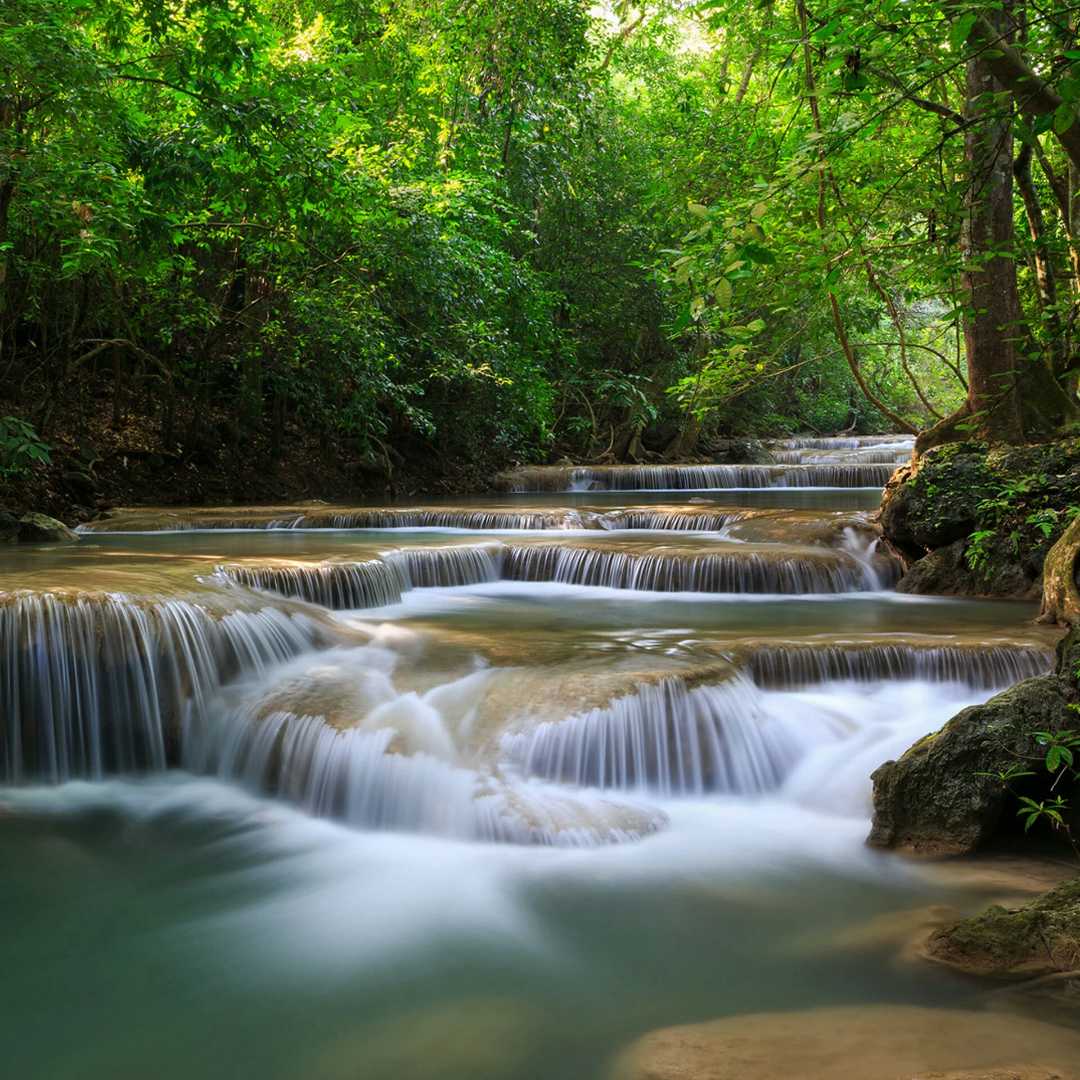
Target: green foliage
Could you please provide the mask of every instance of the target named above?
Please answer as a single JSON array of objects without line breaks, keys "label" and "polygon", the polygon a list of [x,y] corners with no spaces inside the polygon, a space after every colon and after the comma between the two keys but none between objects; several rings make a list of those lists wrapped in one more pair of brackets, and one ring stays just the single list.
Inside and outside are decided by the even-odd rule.
[{"label": "green foliage", "polygon": [[[554,449],[588,456],[654,439],[692,413],[706,432],[891,430],[897,417],[921,427],[965,400],[960,375],[965,191],[957,71],[970,44],[967,20],[934,5],[883,0],[858,11],[830,0],[810,13],[807,44],[816,90],[810,110],[798,7],[707,2],[596,5],[586,0],[400,0],[7,0],[0,12],[0,353],[14,374],[11,405],[49,436],[61,413],[111,395],[118,425],[126,407],[142,409],[163,445],[200,448],[216,425],[234,426],[237,444],[308,429],[361,458],[389,444],[426,458],[538,459]],[[1040,293],[1030,229],[1018,240],[1025,361],[1056,364],[1071,346],[1073,295]],[[1035,195],[1048,207],[1045,244],[1061,278],[1072,264],[1051,178],[1067,175],[1051,117],[1016,119],[1018,136],[1041,143]],[[1024,48],[1048,67],[1071,116],[1078,64],[1049,14],[1026,27]],[[833,306],[841,312],[848,344],[839,341]],[[1048,516],[1024,525],[1045,534]]]},{"label": "green foliage", "polygon": [[51,460],[51,447],[39,437],[33,425],[22,419],[12,416],[2,416],[0,420],[0,474],[15,477],[22,476],[29,472],[35,464],[49,464]]}]

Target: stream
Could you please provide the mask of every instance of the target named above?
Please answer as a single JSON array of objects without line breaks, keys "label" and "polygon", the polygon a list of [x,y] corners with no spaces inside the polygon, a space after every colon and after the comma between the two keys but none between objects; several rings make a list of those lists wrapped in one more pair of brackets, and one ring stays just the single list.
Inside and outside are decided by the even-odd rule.
[{"label": "stream", "polygon": [[892,591],[900,569],[880,546],[870,517],[891,470],[911,455],[910,439],[884,437],[776,442],[771,465],[521,469],[500,479],[501,495],[426,504],[122,510],[83,530],[78,545],[5,549],[0,560],[0,907],[5,1075],[22,1078],[477,1080],[604,1078],[632,1040],[659,1027],[750,1014],[847,1006],[979,1009],[981,990],[941,969],[900,957],[896,939],[873,929],[937,905],[973,911],[985,892],[933,868],[867,849],[871,772],[963,708],[1051,665],[1054,639],[1029,603],[914,597]]}]

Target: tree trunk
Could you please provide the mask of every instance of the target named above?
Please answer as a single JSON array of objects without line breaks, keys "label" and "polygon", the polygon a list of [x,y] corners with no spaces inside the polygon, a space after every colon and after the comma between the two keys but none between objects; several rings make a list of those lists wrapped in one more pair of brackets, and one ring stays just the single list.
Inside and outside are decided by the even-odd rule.
[{"label": "tree trunk", "polygon": [[1021,332],[1019,299],[1013,248],[1013,208],[1012,135],[1009,116],[1001,116],[989,96],[998,90],[989,64],[979,55],[968,61],[966,116],[974,121],[965,134],[965,159],[968,177],[967,212],[962,243],[964,265],[963,278],[966,306],[964,331],[967,357],[969,392],[967,410],[976,431],[991,442],[1021,442],[1023,434],[1017,379],[1017,335]]},{"label": "tree trunk", "polygon": [[1065,625],[1080,625],[1080,592],[1077,585],[1077,558],[1080,553],[1080,519],[1076,517],[1047,554],[1044,564],[1043,593],[1042,610],[1038,621]]}]

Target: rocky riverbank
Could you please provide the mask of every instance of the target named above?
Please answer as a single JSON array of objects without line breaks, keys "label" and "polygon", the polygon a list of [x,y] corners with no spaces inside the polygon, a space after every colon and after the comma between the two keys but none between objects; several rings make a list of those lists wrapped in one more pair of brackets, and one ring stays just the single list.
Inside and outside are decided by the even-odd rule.
[{"label": "rocky riverbank", "polygon": [[910,465],[897,470],[886,489],[879,518],[885,537],[908,562],[908,571],[898,587],[901,592],[944,595],[1039,596],[1044,563],[1051,548],[1080,513],[1080,439],[1072,438],[1039,445],[990,449],[978,443],[953,444],[929,450]]}]

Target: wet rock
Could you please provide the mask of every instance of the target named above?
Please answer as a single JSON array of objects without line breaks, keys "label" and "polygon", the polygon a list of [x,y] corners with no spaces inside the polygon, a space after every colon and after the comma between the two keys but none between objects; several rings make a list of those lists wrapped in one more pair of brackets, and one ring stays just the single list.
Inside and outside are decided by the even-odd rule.
[{"label": "wet rock", "polygon": [[[1026,759],[1035,760],[1040,756],[1033,732],[1059,730],[1075,726],[1075,714],[1069,707],[1077,695],[1068,681],[1054,674],[1028,679],[980,705],[963,710],[939,731],[923,738],[896,761],[886,762],[872,774],[874,814],[870,845],[936,855],[971,853],[988,842],[1001,830],[1004,813],[1011,824],[1015,798],[994,775]],[[1025,792],[1040,797],[1040,787],[1049,788],[1050,774],[1039,773],[1025,781],[1029,786]]]},{"label": "wet rock", "polygon": [[962,539],[933,551],[914,562],[897,585],[897,591],[902,593],[928,595],[961,595],[1030,596],[1033,587],[1032,578],[1019,562],[1006,562],[1000,565],[994,580],[990,583],[969,567],[966,557],[967,539]]},{"label": "wet rock", "polygon": [[0,543],[14,542],[18,539],[19,527],[19,522],[16,516],[6,511],[0,511]]},{"label": "wet rock", "polygon": [[1078,581],[1078,562],[1080,558],[1080,516],[1077,516],[1045,557],[1043,600],[1040,621],[1058,623],[1064,625],[1080,625],[1080,589]]},{"label": "wet rock", "polygon": [[[1044,562],[1052,546],[1069,523],[1067,508],[1080,504],[1080,440],[1074,438],[1038,445],[989,449],[981,444],[965,443],[934,448],[894,474],[885,491],[879,520],[886,540],[912,561],[911,578],[900,589],[907,592],[1005,596],[1038,595]],[[972,548],[977,533],[979,549]]]},{"label": "wet rock", "polygon": [[18,517],[17,541],[21,542],[34,543],[65,543],[78,541],[78,535],[61,521],[43,514],[31,512]]},{"label": "wet rock", "polygon": [[978,503],[990,492],[993,478],[987,465],[985,449],[978,447],[948,446],[928,451],[915,466],[906,466],[897,471],[887,488],[883,500],[880,519],[883,530],[892,543],[909,555],[919,555],[965,538],[975,529]]},{"label": "wet rock", "polygon": [[996,905],[977,915],[934,933],[927,942],[927,952],[935,959],[972,974],[1009,978],[1025,978],[1080,970],[1080,876],[1058,886],[1032,902],[1014,910]]}]

